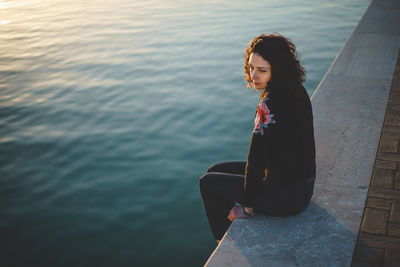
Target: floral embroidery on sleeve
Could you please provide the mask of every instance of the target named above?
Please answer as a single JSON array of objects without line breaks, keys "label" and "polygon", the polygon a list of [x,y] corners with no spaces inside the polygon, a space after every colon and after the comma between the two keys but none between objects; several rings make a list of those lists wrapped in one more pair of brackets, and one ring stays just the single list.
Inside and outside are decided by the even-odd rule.
[{"label": "floral embroidery on sleeve", "polygon": [[257,111],[254,124],[254,128],[253,133],[263,135],[264,131],[264,128],[267,128],[269,124],[277,122],[271,117],[274,117],[274,115],[270,113],[270,111],[266,103],[270,99],[267,97],[264,101],[260,101],[258,104]]}]

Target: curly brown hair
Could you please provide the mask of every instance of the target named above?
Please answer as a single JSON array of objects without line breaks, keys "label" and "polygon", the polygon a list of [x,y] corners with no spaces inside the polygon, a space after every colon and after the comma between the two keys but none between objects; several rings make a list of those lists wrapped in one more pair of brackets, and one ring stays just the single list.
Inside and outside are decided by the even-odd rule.
[{"label": "curly brown hair", "polygon": [[296,94],[297,88],[299,88],[305,80],[305,68],[301,65],[299,60],[300,56],[296,50],[295,46],[291,40],[277,33],[273,33],[268,35],[261,34],[250,41],[249,47],[245,48],[244,74],[247,82],[247,87],[251,87],[252,82],[248,62],[251,54],[256,53],[270,63],[272,75],[271,80],[261,94],[262,98],[269,92],[273,93],[275,90],[291,92]]}]

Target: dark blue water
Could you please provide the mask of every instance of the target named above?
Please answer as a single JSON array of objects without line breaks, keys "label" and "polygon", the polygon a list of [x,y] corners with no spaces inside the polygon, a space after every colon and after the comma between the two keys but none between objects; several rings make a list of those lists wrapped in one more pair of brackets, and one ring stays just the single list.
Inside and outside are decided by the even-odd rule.
[{"label": "dark blue water", "polygon": [[291,38],[302,55],[302,61],[308,72],[306,86],[310,96],[369,4],[367,0],[333,2],[320,0],[294,1],[199,1],[96,1],[0,1],[0,266],[202,266],[216,246],[207,223],[197,185],[199,176],[215,161],[246,160],[258,95],[245,87],[242,71],[243,51],[250,39],[261,33],[279,32]]}]

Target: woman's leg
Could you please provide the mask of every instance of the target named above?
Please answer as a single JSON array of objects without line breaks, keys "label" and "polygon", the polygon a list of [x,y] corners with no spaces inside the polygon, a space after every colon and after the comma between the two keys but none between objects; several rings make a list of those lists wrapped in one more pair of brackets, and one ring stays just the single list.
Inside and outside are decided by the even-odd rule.
[{"label": "woman's leg", "polygon": [[214,164],[208,168],[207,172],[213,172],[228,173],[232,174],[245,175],[245,167],[247,162],[245,161],[234,161],[230,162],[222,162]]},{"label": "woman's leg", "polygon": [[213,234],[216,240],[221,240],[224,234],[232,222],[228,219],[229,210],[235,205],[235,202],[240,202],[243,200],[244,192],[244,175],[210,172],[201,177],[199,180],[199,186],[205,210],[207,218]]}]

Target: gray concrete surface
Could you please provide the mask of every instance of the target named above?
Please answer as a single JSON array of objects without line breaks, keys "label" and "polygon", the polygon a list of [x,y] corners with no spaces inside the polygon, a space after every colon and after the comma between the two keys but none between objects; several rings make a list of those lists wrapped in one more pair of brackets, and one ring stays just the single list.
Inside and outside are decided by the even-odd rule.
[{"label": "gray concrete surface", "polygon": [[207,267],[222,266],[350,266],[362,215],[385,114],[386,108],[400,44],[400,0],[373,0],[357,26],[335,59],[312,97],[317,155],[317,179],[314,196],[310,205],[304,212],[296,216],[284,218],[271,217],[259,214],[250,219],[239,219],[235,220],[214,252],[206,263]]}]

